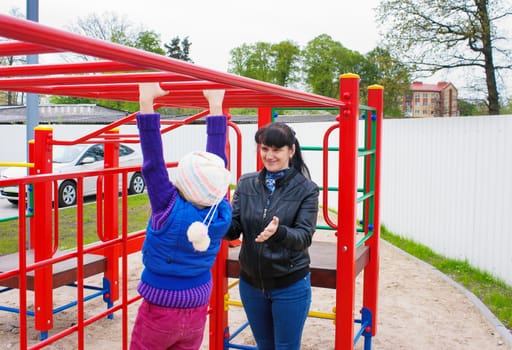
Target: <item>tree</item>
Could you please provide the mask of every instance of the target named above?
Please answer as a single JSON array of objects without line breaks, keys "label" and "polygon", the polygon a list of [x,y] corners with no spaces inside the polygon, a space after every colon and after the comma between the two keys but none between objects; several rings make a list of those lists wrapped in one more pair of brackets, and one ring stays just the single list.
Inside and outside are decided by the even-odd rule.
[{"label": "tree", "polygon": [[165,55],[165,51],[162,49],[161,44],[160,35],[153,31],[149,30],[145,30],[138,33],[138,34],[133,44],[133,48],[134,47],[150,52],[156,53],[161,55]]},{"label": "tree", "polygon": [[275,44],[260,42],[252,44],[245,44],[230,51],[231,55],[228,72],[284,86],[290,86],[297,83],[307,85],[307,89],[315,93],[335,98],[339,97],[339,78],[341,74],[350,72],[359,74],[361,78],[361,103],[367,103],[367,89],[370,84],[380,84],[385,86],[385,108],[384,112],[386,116],[402,116],[402,97],[410,82],[408,68],[392,56],[388,50],[381,48],[376,48],[365,56],[357,52],[349,50],[326,34],[322,34],[309,42],[303,51],[298,45],[291,41],[285,41]]},{"label": "tree", "polygon": [[187,36],[183,41],[177,36],[162,48],[162,43],[160,35],[154,31],[140,26],[136,29],[135,25],[124,17],[120,17],[115,13],[111,12],[107,12],[100,15],[94,13],[78,19],[76,24],[70,26],[69,29],[76,33],[90,37],[141,49],[146,51],[168,56],[186,61],[192,62],[189,56],[189,52],[191,44]]},{"label": "tree", "polygon": [[[9,106],[16,105],[21,102],[23,105],[24,93],[19,94],[22,96],[18,96],[18,92],[14,91],[5,91],[5,103],[3,98],[0,98],[2,102]],[[5,65],[10,66],[22,64],[26,64],[26,57],[18,56],[0,56],[0,65]],[[9,11],[9,15],[19,18],[24,18],[25,16],[23,12],[18,8],[13,8]]]},{"label": "tree", "polygon": [[414,71],[432,74],[441,70],[471,68],[480,69],[474,77],[483,77],[485,81],[485,88],[489,114],[499,114],[500,104],[497,80],[497,74],[502,70],[510,70],[512,59],[510,40],[501,35],[500,30],[505,30],[503,21],[512,14],[510,0],[381,0],[378,10],[378,19],[385,28],[385,38],[393,55],[402,57],[402,61],[410,66]]},{"label": "tree", "polygon": [[474,116],[485,115],[486,113],[487,107],[483,101],[479,101],[477,100],[475,101],[460,99],[458,101],[459,112],[461,116]]},{"label": "tree", "polygon": [[501,111],[504,114],[512,114],[512,98],[508,98],[505,102]]},{"label": "tree", "polygon": [[231,58],[230,59],[228,72],[251,78],[283,86],[288,86],[300,80],[300,50],[299,46],[291,41],[283,41],[275,44],[264,42],[259,42],[252,44],[245,44],[230,51]]},{"label": "tree", "polygon": [[272,76],[271,71],[272,67],[271,56],[272,56],[271,49],[271,44],[266,42],[259,42],[252,44],[243,44],[242,46],[235,48],[230,51],[231,58],[229,63],[228,72],[251,78],[267,82],[272,82]]},{"label": "tree", "polygon": [[300,58],[301,51],[298,45],[292,41],[286,40],[271,46],[274,70],[273,69],[274,76],[273,80],[275,84],[283,86],[290,86],[300,81]]},{"label": "tree", "polygon": [[[388,49],[377,47],[365,55],[366,62],[365,67],[361,73],[361,87],[365,90],[372,84],[379,84],[384,86],[384,116],[389,117],[396,117],[403,116],[402,104],[404,95],[409,89],[411,79],[409,69],[397,59],[392,57]],[[365,100],[367,94],[361,94]]]},{"label": "tree", "polygon": [[[101,15],[94,13],[85,16],[78,19],[76,23],[68,26],[69,30],[75,33],[86,36],[102,40],[116,43],[128,46],[134,47],[139,35],[138,33],[142,31],[133,29],[133,24],[124,17],[119,16],[113,12],[106,12]],[[79,56],[84,60],[90,60],[90,57],[84,56]]]},{"label": "tree", "polygon": [[[77,20],[76,24],[70,25],[68,29],[78,34],[106,41],[112,42],[153,52],[163,54],[159,35],[153,31],[142,28],[135,29],[133,23],[126,19],[126,17],[121,17],[112,12],[106,12],[101,15],[94,13],[88,15]],[[129,102],[119,101],[101,100],[63,96],[50,96],[50,102],[58,104],[73,104],[82,103],[97,104],[107,108],[130,111],[137,111],[137,104]],[[83,55],[77,55],[82,60],[90,60],[93,58]]]},{"label": "tree", "polygon": [[358,73],[362,72],[365,66],[365,60],[364,56],[357,52],[347,49],[341,43],[334,41],[328,34],[321,34],[306,44],[306,48],[302,51],[303,63],[303,69],[305,76],[305,81],[309,88],[314,93],[335,98],[339,97],[339,78],[342,73]]},{"label": "tree", "polygon": [[[100,15],[94,13],[78,19],[76,24],[70,26],[68,29],[75,33],[140,49],[162,55],[166,54],[161,42],[160,35],[154,31],[142,27],[136,28],[134,24],[126,19],[112,12],[107,12]],[[138,109],[137,103],[118,101],[111,101],[59,96],[52,96],[49,100],[53,103],[69,104],[76,103],[95,103],[104,107],[133,112]],[[172,40],[171,44],[165,44],[164,47],[168,50],[172,45],[176,45],[176,51],[172,51],[174,56],[168,56],[192,62],[189,56],[189,51],[191,44],[188,40],[188,36],[182,42],[178,36]],[[83,56],[78,56],[85,60],[89,60],[91,57]]]},{"label": "tree", "polygon": [[182,41],[178,35],[172,39],[170,43],[164,44],[165,49],[167,50],[166,53],[168,57],[174,58],[193,63],[192,59],[189,57],[190,47],[192,44],[186,36]]}]

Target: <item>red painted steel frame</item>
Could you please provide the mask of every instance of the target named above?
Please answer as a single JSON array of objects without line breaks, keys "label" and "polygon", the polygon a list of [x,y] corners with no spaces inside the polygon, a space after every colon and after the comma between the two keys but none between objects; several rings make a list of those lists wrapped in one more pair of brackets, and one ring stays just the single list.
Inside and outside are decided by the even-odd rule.
[{"label": "red painted steel frame", "polygon": [[359,76],[352,74],[341,75],[340,84],[340,96],[345,105],[340,112],[339,145],[338,216],[337,263],[336,296],[336,328],[335,345],[336,349],[352,349],[354,336],[353,315],[355,300],[355,279],[356,275],[355,260],[355,237],[357,217],[356,213],[357,193],[357,165],[358,149],[357,145],[359,106]]},{"label": "red painted steel frame", "polygon": [[377,331],[378,315],[377,309],[378,305],[379,264],[380,258],[379,242],[380,236],[380,184],[382,128],[384,102],[383,99],[383,87],[379,85],[373,85],[368,88],[368,104],[376,109],[375,118],[370,118],[369,127],[371,129],[371,124],[376,123],[375,145],[367,145],[367,148],[375,148],[374,200],[373,227],[374,234],[364,243],[370,247],[370,257],[369,262],[364,271],[364,279],[363,306],[373,311],[372,330],[372,335],[376,335]]},{"label": "red painted steel frame", "polygon": [[[104,221],[103,225],[104,229],[104,237],[105,241],[110,241],[118,237],[119,225],[118,199],[119,185],[119,178],[117,174],[113,174],[104,176]],[[120,253],[118,248],[114,247],[109,247],[106,252],[107,262],[107,270],[104,277],[110,281],[110,295],[107,296],[107,300],[112,303],[118,300],[119,296],[119,259]],[[110,142],[104,144],[104,166],[106,169],[119,167],[119,143],[115,143]],[[111,129],[106,134],[119,135],[119,129]]]},{"label": "red painted steel frame", "polygon": [[[213,82],[224,84],[228,87],[246,90],[247,94],[242,97],[251,98],[261,106],[265,105],[270,107],[293,103],[300,104],[307,104],[321,106],[341,106],[340,101],[330,98],[289,89],[275,85],[243,77],[215,71],[182,61],[104,41],[98,40],[59,30],[36,23],[15,18],[10,16],[0,15],[0,35],[12,39],[29,42],[42,47],[41,51],[46,52],[50,49],[65,52],[72,52],[120,62],[125,64],[129,64],[142,70],[157,70],[166,71],[193,77],[198,81]],[[188,105],[191,101],[199,108],[207,108],[206,100],[201,96],[201,91],[197,90],[193,95],[182,97],[179,102],[183,105]],[[225,107],[232,108],[235,101],[231,99],[229,88],[225,98]],[[101,98],[123,99],[127,92],[110,95],[106,95]],[[131,85],[132,95],[132,100],[136,100],[137,81]],[[68,93],[73,92],[73,86],[67,86]],[[159,100],[173,99],[172,95]],[[29,51],[33,55],[35,50],[31,47]],[[51,85],[46,92],[51,94]],[[153,81],[163,81],[158,78]],[[4,50],[0,45],[0,52]],[[37,92],[35,88],[32,92]]]},{"label": "red painted steel frame", "polygon": [[[51,259],[53,254],[52,229],[52,207],[48,204],[52,202],[52,186],[51,182],[34,184],[34,207],[37,208],[37,215],[34,215],[32,224],[35,228],[34,247],[34,261],[36,262]],[[53,328],[53,319],[52,315],[53,307],[52,278],[52,266],[46,266],[35,270],[34,280],[35,318],[35,326],[37,330],[45,332]],[[40,126],[35,128],[34,167],[35,174],[47,174],[52,173],[52,166],[53,162],[51,145],[50,141],[53,137],[53,129]],[[45,147],[37,147],[40,145]]]},{"label": "red painted steel frame", "polygon": [[[336,298],[336,349],[353,349],[354,330],[353,321],[355,293],[355,246],[357,187],[357,131],[359,104],[359,76],[352,74],[342,75],[340,81],[340,100],[294,90],[255,80],[220,72],[159,55],[54,29],[40,24],[0,14],[0,35],[14,41],[0,43],[0,55],[6,56],[68,52],[97,57],[102,61],[0,67],[0,90],[130,101],[138,102],[138,83],[156,81],[172,93],[157,100],[157,106],[174,106],[196,108],[206,110],[186,119],[188,123],[207,114],[208,103],[202,94],[202,89],[215,88],[226,89],[224,107],[226,112],[235,107],[258,108],[258,127],[272,122],[272,108],[340,107],[339,124],[339,178]],[[127,300],[126,279],[126,255],[140,248],[144,233],[134,233],[127,237],[126,210],[126,197],[123,197],[123,236],[118,238],[117,174],[106,170],[104,213],[99,216],[104,222],[100,223],[104,238],[113,240],[94,250],[109,257],[107,276],[115,285],[108,297],[113,301],[118,299],[118,258],[122,256],[123,290],[122,305],[115,305],[108,311],[83,320],[83,302],[78,306],[79,324],[64,332],[78,331],[78,349],[83,349],[83,328],[110,313],[123,309],[123,349],[127,348],[128,331],[127,302],[132,302],[138,298]],[[36,265],[36,329],[44,331],[52,328],[51,301],[51,269],[48,263],[60,261],[52,256],[51,215],[51,182],[62,178],[55,174],[44,181],[40,178],[34,185],[36,214],[32,220],[38,229],[38,235],[32,230],[30,244],[37,252]],[[371,247],[370,264],[365,268],[364,295],[364,306],[371,310],[376,324],[378,269],[380,145],[382,111],[382,89],[374,87],[369,89],[369,105],[377,109],[377,157],[375,194],[375,235],[365,243]],[[210,349],[223,350],[227,332],[227,315],[225,307],[227,247],[224,243],[214,268],[215,286],[210,309]],[[109,130],[122,124],[134,122],[134,114],[72,142],[80,143],[99,138],[105,143],[105,167],[117,168],[118,142],[137,142],[132,135],[119,135],[114,132],[108,137]],[[51,144],[71,144],[52,139],[51,130],[36,128],[36,141],[31,152],[35,168],[31,174],[43,174],[51,172]],[[237,133],[237,179],[241,172],[241,138],[239,129],[229,120],[230,127]],[[20,239],[19,274],[24,277],[27,271],[24,240]],[[20,347],[26,349],[26,314],[20,316]],[[20,308],[26,311],[26,282],[20,278]],[[80,246],[77,253],[78,263],[83,262],[83,254],[91,251]],[[77,222],[83,223],[83,202],[78,204]],[[79,287],[83,287],[83,266],[78,266]],[[83,226],[77,227],[77,242],[83,242]],[[164,127],[161,132],[166,132],[179,126],[185,122]],[[38,348],[52,343],[49,338],[34,347]],[[25,193],[20,190],[20,201],[24,203]],[[123,173],[123,188],[126,189],[126,173]],[[10,277],[10,273],[0,274],[0,279]],[[20,232],[27,228],[21,219]],[[328,222],[333,228],[336,223]],[[83,292],[78,291],[80,300]]]}]

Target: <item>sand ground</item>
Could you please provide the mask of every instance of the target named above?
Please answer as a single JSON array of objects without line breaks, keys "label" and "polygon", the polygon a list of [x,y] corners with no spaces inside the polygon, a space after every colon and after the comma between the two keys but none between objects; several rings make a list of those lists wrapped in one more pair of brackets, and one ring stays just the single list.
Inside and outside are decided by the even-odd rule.
[{"label": "sand ground", "polygon": [[[493,349],[512,350],[508,335],[502,336],[504,328],[497,332],[498,326],[480,307],[476,307],[473,299],[430,266],[383,242],[381,249],[377,334],[372,341],[372,349],[384,350],[415,349],[456,350],[489,350]],[[86,327],[84,344],[86,349],[103,350],[122,349],[122,317],[119,311],[113,319],[102,319]],[[304,350],[333,349],[335,329],[332,320],[308,318],[302,340]],[[0,311],[0,349],[19,349],[19,316],[14,313]],[[334,305],[335,291],[329,289],[313,288],[313,299],[312,310],[330,313]],[[129,259],[129,269],[128,282],[130,296],[136,295],[136,287],[141,271],[140,254],[132,254]],[[57,313],[54,317],[54,330],[60,330],[76,323],[76,307]],[[63,287],[55,290],[54,302],[59,304],[76,299],[76,289],[68,287]],[[46,348],[64,350],[77,349],[77,337],[75,333]],[[232,331],[245,321],[244,311],[238,307],[230,307],[229,318]],[[89,317],[105,309],[105,305],[99,297],[86,303],[85,316]],[[14,306],[18,297],[18,290],[0,293],[0,305]],[[234,339],[237,344],[254,345],[250,332],[247,328]],[[29,317],[29,344],[36,343],[39,336],[31,323],[33,319]],[[128,319],[130,330],[136,315],[138,303],[129,306]],[[100,285],[101,276],[95,276],[88,279],[87,283]],[[357,276],[358,288],[356,306],[360,303],[361,276]],[[237,299],[237,287],[230,289],[231,298]],[[208,337],[205,338],[201,349],[208,350]],[[356,343],[356,349],[363,349],[363,341]],[[29,306],[33,302],[32,295],[28,295]]]}]

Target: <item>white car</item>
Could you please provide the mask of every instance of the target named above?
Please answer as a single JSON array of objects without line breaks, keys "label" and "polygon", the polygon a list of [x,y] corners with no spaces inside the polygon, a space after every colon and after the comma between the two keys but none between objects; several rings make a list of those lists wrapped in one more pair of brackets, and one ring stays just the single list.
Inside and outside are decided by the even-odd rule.
[{"label": "white car", "polygon": [[[77,172],[98,170],[104,168],[104,155],[103,144],[77,144],[79,145],[65,146],[56,145],[53,149],[53,173],[73,173]],[[59,207],[64,207],[76,204],[77,196],[77,186],[76,179],[72,179],[58,180],[58,199]],[[140,153],[132,148],[121,143],[119,151],[119,167],[136,166],[142,165],[142,157]],[[145,188],[145,182],[140,172],[133,172],[128,174],[128,194],[138,194],[144,192]],[[0,178],[16,178],[26,176],[27,170],[21,167],[11,167],[3,170],[0,174]],[[10,202],[14,204],[18,204],[18,186],[0,188],[0,195],[5,198]],[[96,187],[97,177],[85,177],[83,184],[83,196],[96,195]]]}]

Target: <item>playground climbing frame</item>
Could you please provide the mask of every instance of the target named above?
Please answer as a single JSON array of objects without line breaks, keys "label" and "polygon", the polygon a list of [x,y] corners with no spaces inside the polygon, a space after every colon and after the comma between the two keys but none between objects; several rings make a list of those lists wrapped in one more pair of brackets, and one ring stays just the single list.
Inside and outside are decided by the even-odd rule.
[{"label": "playground climbing frame", "polygon": [[[376,335],[378,291],[379,247],[380,142],[382,133],[383,87],[375,85],[368,89],[368,107],[359,104],[359,75],[343,74],[340,80],[340,99],[325,97],[209,69],[185,62],[116,44],[89,38],[9,16],[0,15],[0,35],[9,40],[0,43],[1,56],[40,55],[52,53],[73,53],[95,57],[96,61],[0,67],[0,90],[15,91],[31,94],[57,95],[134,102],[138,100],[138,84],[142,82],[158,82],[173,93],[157,99],[157,106],[194,108],[202,111],[184,121],[163,125],[162,134],[205,116],[208,106],[202,95],[202,89],[225,89],[224,109],[228,115],[231,108],[257,108],[258,127],[272,122],[272,108],[336,109],[339,113],[336,122],[328,132],[339,132],[337,202],[338,213],[336,222],[326,220],[337,236],[334,273],[336,294],[335,331],[335,349],[352,349],[360,335],[365,338],[365,349],[370,349],[372,336]],[[75,140],[54,140],[50,128],[42,126],[37,128],[29,162],[35,164],[28,177],[15,180],[0,180],[0,186],[17,185],[21,189],[34,183],[34,213],[26,219],[24,210],[19,210],[19,243],[18,268],[0,272],[0,283],[15,276],[19,278],[20,348],[41,348],[60,338],[76,332],[78,349],[84,349],[84,328],[89,324],[117,312],[122,314],[122,348],[127,350],[129,334],[127,309],[141,297],[129,297],[127,290],[127,255],[140,249],[145,232],[127,233],[127,201],[124,193],[119,207],[117,197],[118,173],[122,174],[122,187],[126,190],[126,175],[129,169],[118,169],[118,142],[138,142],[136,135],[122,135],[114,132],[120,125],[134,122],[134,114]],[[51,174],[51,148],[56,144],[90,143],[99,141],[106,145],[105,170],[94,174],[76,174],[79,192],[84,176],[99,175],[103,178],[104,200],[99,199],[98,223],[104,240],[91,248],[78,243],[76,250],[64,256],[56,256],[54,227],[58,227],[58,210],[52,210],[51,201],[55,182],[63,176]],[[34,327],[43,333],[52,330],[52,275],[55,271],[54,265],[69,258],[76,259],[77,301],[78,324],[29,346],[27,338],[27,289],[26,278],[31,271],[35,271],[34,280],[36,313]],[[213,269],[214,287],[210,309],[210,349],[223,349],[229,347],[228,313],[224,298],[228,290],[226,269],[229,247],[225,242]],[[105,257],[103,297],[107,303],[108,310],[88,319],[84,319],[84,255],[93,253]],[[364,276],[362,318],[354,321],[355,295],[355,278],[363,268]],[[37,228],[30,236],[33,241],[34,263],[28,263],[25,248],[26,220],[30,220],[30,229]],[[237,125],[230,120],[228,124],[238,139],[235,176],[240,177],[241,137]],[[77,202],[77,243],[83,242],[83,201]],[[358,146],[358,128],[361,109],[366,118],[364,148]],[[364,264],[358,265],[357,250],[365,246]],[[358,220],[357,205],[364,202],[363,217]],[[358,173],[364,173],[364,187],[358,188]],[[358,157],[364,157],[364,171],[358,171]],[[364,240],[356,241],[356,232],[364,232]],[[354,322],[361,324],[361,330],[354,334]],[[26,194],[20,189],[20,201],[25,202]],[[324,181],[323,192],[327,192],[328,181]],[[329,147],[324,147],[324,159]]]}]

